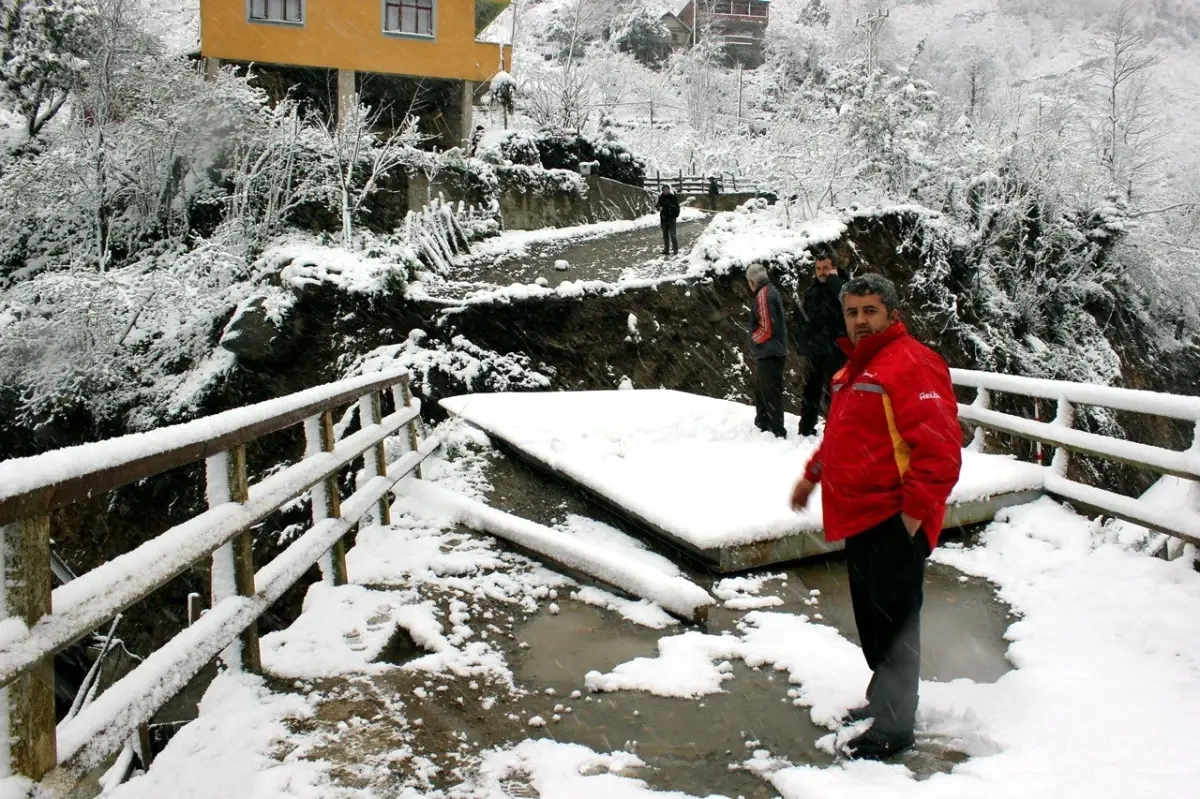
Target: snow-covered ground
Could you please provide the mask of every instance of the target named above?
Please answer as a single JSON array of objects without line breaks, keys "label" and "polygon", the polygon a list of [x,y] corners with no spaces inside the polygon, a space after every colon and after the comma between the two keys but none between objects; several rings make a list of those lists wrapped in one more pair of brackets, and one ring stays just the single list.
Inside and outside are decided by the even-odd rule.
[{"label": "snow-covered ground", "polygon": [[[441,406],[695,548],[708,549],[767,541],[822,529],[818,503],[798,516],[788,506],[791,489],[815,448],[816,439],[793,436],[783,441],[753,428],[754,408],[724,400],[665,389],[597,392],[538,392],[473,394],[442,400]],[[961,479],[951,496],[951,502],[966,502],[1005,493],[1041,489],[1044,469],[1005,456],[966,452]],[[795,431],[798,420],[790,414],[785,427]]]},{"label": "snow-covered ground", "polygon": [[[618,799],[687,798],[687,793],[654,791],[642,780],[644,761],[633,751],[598,751],[555,740],[553,719],[521,715],[527,740],[473,753],[460,744],[442,760],[413,748],[422,724],[416,701],[458,683],[483,714],[511,714],[501,699],[524,694],[502,652],[502,612],[480,611],[488,600],[533,613],[570,597],[628,611],[628,617],[662,630],[657,655],[594,670],[563,703],[584,702],[600,691],[648,692],[698,702],[714,692],[735,690],[739,679],[731,661],[778,673],[792,685],[783,699],[830,731],[817,747],[832,749],[839,713],[859,702],[869,674],[857,647],[817,615],[767,611],[777,601],[757,595],[763,580],[738,577],[716,583],[713,592],[741,617],[730,633],[684,630],[663,614],[573,582],[453,525],[442,511],[404,494],[394,506],[395,527],[363,530],[347,559],[354,586],[311,588],[301,619],[288,630],[263,637],[264,663],[286,679],[340,678],[350,685],[381,673],[421,675],[414,694],[385,697],[388,729],[402,731],[379,758],[341,765],[324,753],[385,723],[381,716],[351,716],[328,733],[314,732],[313,721],[331,692],[310,681],[301,692],[276,691],[258,677],[225,672],[208,690],[198,719],[180,732],[150,770],[110,794],[121,799],[222,799],[232,795],[261,799],[459,799],[527,796]],[[1168,563],[1140,552],[1146,531],[1088,520],[1048,499],[1007,511],[971,545],[949,543],[934,552],[934,561],[992,582],[1018,618],[1008,629],[1010,671],[995,682],[922,682],[917,746],[959,752],[966,757],[948,772],[917,780],[907,761],[813,765],[790,753],[750,747],[740,752],[707,754],[762,776],[783,799],[826,797],[1040,797],[1092,799],[1191,795],[1200,775],[1193,754],[1200,732],[1200,580],[1190,556]],[[487,490],[488,444],[478,431],[453,420],[438,430],[448,447],[428,463],[425,479],[477,499]],[[591,520],[572,516],[559,527],[675,576],[679,570],[620,533]],[[395,626],[404,626],[428,654],[398,667],[372,661]],[[1158,502],[1196,501],[1193,484],[1171,479],[1154,489]],[[435,791],[429,778],[452,762],[457,783]],[[587,427],[599,442],[608,436],[599,418]],[[19,795],[12,781],[0,785],[0,796]],[[387,777],[387,792],[372,786]]]}]

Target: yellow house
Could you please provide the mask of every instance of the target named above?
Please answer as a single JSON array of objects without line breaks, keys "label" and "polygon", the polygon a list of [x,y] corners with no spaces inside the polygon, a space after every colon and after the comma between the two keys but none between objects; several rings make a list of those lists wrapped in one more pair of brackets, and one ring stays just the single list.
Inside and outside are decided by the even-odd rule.
[{"label": "yellow house", "polygon": [[335,70],[339,73],[339,106],[353,98],[356,72],[373,73],[463,81],[464,130],[470,131],[470,98],[474,83],[488,81],[498,70],[507,68],[505,46],[475,40],[475,0],[201,0],[201,52],[211,66],[228,61]]}]

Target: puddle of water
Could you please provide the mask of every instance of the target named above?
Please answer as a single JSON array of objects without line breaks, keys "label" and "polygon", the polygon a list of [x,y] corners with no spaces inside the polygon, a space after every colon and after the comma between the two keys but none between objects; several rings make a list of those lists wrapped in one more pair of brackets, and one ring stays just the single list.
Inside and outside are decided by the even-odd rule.
[{"label": "puddle of water", "polygon": [[829,731],[813,726],[806,709],[793,707],[787,697],[787,677],[770,670],[755,671],[738,662],[725,692],[693,700],[661,697],[641,692],[612,692],[571,699],[570,692],[582,689],[584,675],[591,670],[609,671],[617,665],[637,657],[655,657],[660,636],[676,634],[684,628],[662,631],[640,628],[616,617],[613,613],[571,601],[561,601],[558,615],[539,614],[515,632],[530,648],[513,652],[510,661],[518,682],[536,690],[553,689],[555,695],[546,697],[543,718],[550,719],[555,704],[573,708],[541,732],[556,740],[581,744],[601,752],[629,749],[648,763],[648,771],[639,775],[653,785],[704,797],[714,793],[748,799],[773,797],[777,793],[758,777],[744,770],[730,770],[762,747],[796,762],[833,762],[815,749],[815,741]]}]

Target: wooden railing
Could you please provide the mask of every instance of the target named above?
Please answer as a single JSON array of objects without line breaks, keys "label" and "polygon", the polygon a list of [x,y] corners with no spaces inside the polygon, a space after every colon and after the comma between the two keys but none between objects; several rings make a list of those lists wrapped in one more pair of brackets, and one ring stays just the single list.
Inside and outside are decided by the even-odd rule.
[{"label": "wooden railing", "polygon": [[[416,471],[439,442],[419,438],[420,411],[401,372],[351,379],[168,428],[0,463],[0,544],[7,590],[0,594],[0,701],[4,702],[0,739],[7,745],[8,772],[42,781],[52,795],[66,795],[80,778],[126,744],[151,717],[219,654],[227,667],[261,670],[256,620],[316,563],[328,583],[344,583],[347,579],[343,538],[364,516],[374,523],[389,524],[389,493],[399,480]],[[51,591],[51,512],[77,501],[202,460],[206,462],[208,510]],[[212,604],[205,614],[55,729],[53,654],[88,635],[190,567],[212,556]],[[273,560],[255,571],[250,528],[311,488],[313,525]],[[308,446],[302,460],[249,486],[245,447],[258,438],[302,424]],[[333,420],[334,408],[356,406],[361,429],[338,441]],[[338,472],[362,458],[364,474],[352,495],[339,497]],[[402,457],[387,463],[384,442],[404,429]],[[394,411],[383,417],[384,391],[392,392]]]},{"label": "wooden railing", "polygon": [[[984,429],[1012,435],[1055,448],[1051,462],[1046,468],[1045,491],[1081,507],[1200,545],[1200,513],[1187,509],[1166,509],[1138,499],[1080,483],[1066,477],[1071,452],[1132,466],[1155,473],[1200,481],[1200,397],[1196,397],[955,369],[951,371],[955,385],[977,389],[974,403],[959,405],[960,420],[976,429],[971,448],[980,450],[985,446]],[[1190,423],[1195,431],[1191,449],[1180,451],[1114,438],[1073,428],[1075,407],[1082,405],[1168,418]],[[996,392],[1055,402],[1056,410],[1053,420],[1046,422],[991,410],[992,400]]]},{"label": "wooden railing", "polygon": [[[646,189],[658,192],[663,185],[668,185],[679,195],[709,195],[709,176],[701,175],[685,175],[681,172],[677,175],[657,173],[652,177],[647,175],[644,185]],[[757,179],[725,174],[717,176],[718,194],[735,193],[757,193],[765,191]]]}]

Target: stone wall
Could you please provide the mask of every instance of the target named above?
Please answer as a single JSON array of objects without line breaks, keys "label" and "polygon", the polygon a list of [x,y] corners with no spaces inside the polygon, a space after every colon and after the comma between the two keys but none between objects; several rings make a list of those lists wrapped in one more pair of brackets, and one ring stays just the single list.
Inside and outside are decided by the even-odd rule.
[{"label": "stone wall", "polygon": [[[536,193],[526,192],[515,186],[502,188],[500,196],[501,223],[505,229],[534,229],[550,227],[562,227],[606,221],[637,218],[654,210],[654,202],[651,194],[641,188],[596,176],[583,176],[587,189],[586,197],[570,191]],[[441,196],[450,203],[465,200],[460,189],[439,179],[434,180],[431,193],[428,181],[423,175],[415,174],[409,178],[409,208],[418,209],[425,205],[429,196]]]}]

